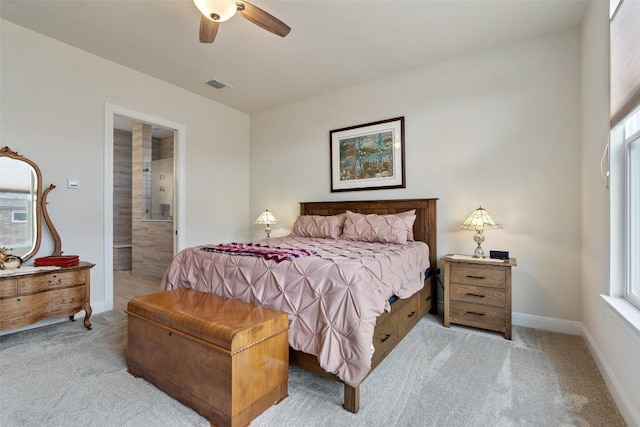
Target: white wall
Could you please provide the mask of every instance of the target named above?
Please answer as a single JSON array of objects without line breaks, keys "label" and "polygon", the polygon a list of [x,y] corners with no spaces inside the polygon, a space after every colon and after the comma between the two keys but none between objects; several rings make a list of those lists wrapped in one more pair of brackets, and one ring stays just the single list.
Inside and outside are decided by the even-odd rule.
[{"label": "white wall", "polygon": [[[475,246],[472,232],[459,230],[459,225],[480,203],[504,225],[504,230],[487,231],[484,249],[508,250],[519,262],[513,270],[513,311],[521,314],[520,323],[564,319],[563,328],[579,333],[573,325],[581,320],[580,256],[580,33],[576,29],[499,48],[390,78],[349,88],[251,115],[251,215],[255,217],[268,207],[281,222],[272,235],[285,235],[297,216],[299,201],[439,197],[438,257],[450,252],[471,254]],[[390,118],[405,116],[407,188],[400,189],[330,194],[329,157],[329,130]],[[263,237],[262,229],[254,225],[251,237]]]},{"label": "white wall", "polygon": [[[599,161],[608,126],[608,37],[607,2],[591,2],[581,33],[576,30],[535,39],[255,114],[251,118],[251,150],[249,154],[249,116],[5,21],[0,21],[0,142],[38,162],[46,185],[53,182],[59,187],[51,193],[49,211],[63,239],[63,251],[97,263],[92,273],[92,303],[97,312],[105,299],[103,237],[104,220],[103,187],[104,104],[109,103],[183,124],[187,129],[186,165],[186,245],[248,238],[246,226],[266,207],[281,220],[273,235],[286,234],[296,218],[299,201],[427,197],[439,197],[439,254],[473,251],[472,233],[458,230],[458,224],[480,203],[502,222],[505,230],[488,232],[484,248],[508,250],[519,262],[513,273],[513,311],[531,316],[520,320],[552,318],[583,322],[588,342],[628,423],[640,424],[640,371],[632,367],[640,358],[640,339],[598,296],[609,291],[609,196],[599,175]],[[403,115],[406,120],[407,189],[332,194],[329,190],[329,130],[348,126]],[[66,178],[78,178],[82,184],[80,190],[65,189]],[[251,237],[263,237],[263,226],[251,226]]]},{"label": "white wall", "polygon": [[622,413],[629,425],[640,425],[640,370],[637,365],[640,360],[640,335],[632,330],[601,298],[600,294],[609,294],[610,282],[610,204],[610,194],[600,173],[600,162],[609,129],[609,37],[608,2],[593,1],[590,5],[582,25],[582,144],[582,278],[582,288],[583,322],[588,343],[604,377]]},{"label": "white wall", "polygon": [[[41,35],[6,21],[1,22],[1,94],[0,144],[6,145],[35,161],[41,169],[45,187],[52,183],[58,186],[50,195],[49,213],[62,239],[63,251],[68,254],[79,254],[83,259],[97,264],[92,273],[91,299],[94,312],[100,312],[105,300],[104,238],[103,234],[105,211],[112,208],[104,206],[104,136],[105,103],[111,104],[182,124],[186,127],[185,170],[186,231],[185,244],[190,245],[247,238],[249,174],[249,116],[243,113]],[[79,178],[80,188],[76,190],[66,189],[66,178]]]}]

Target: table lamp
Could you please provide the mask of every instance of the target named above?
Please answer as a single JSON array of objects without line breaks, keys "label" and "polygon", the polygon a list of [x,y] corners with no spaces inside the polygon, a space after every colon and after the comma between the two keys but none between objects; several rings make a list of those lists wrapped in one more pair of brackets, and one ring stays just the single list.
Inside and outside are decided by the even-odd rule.
[{"label": "table lamp", "polygon": [[272,213],[268,210],[264,210],[254,222],[256,224],[266,224],[265,232],[266,232],[268,239],[270,236],[271,229],[270,226],[272,224],[278,224],[278,221]]},{"label": "table lamp", "polygon": [[478,209],[474,210],[470,216],[460,225],[460,229],[475,230],[476,232],[474,239],[478,246],[475,249],[473,257],[476,258],[486,258],[482,249],[481,244],[485,239],[483,232],[486,229],[501,229],[502,227],[487,211],[480,206]]}]

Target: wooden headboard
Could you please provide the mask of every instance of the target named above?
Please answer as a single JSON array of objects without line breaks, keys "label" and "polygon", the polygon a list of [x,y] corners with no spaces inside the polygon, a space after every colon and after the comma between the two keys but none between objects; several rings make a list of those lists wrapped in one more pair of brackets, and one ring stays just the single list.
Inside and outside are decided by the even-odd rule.
[{"label": "wooden headboard", "polygon": [[348,210],[355,212],[366,214],[392,214],[414,209],[416,210],[416,219],[414,225],[414,239],[427,243],[429,247],[430,267],[435,270],[437,263],[437,198],[425,199],[386,200],[364,201],[345,201],[323,202],[300,202],[300,215],[334,215],[342,213]]}]

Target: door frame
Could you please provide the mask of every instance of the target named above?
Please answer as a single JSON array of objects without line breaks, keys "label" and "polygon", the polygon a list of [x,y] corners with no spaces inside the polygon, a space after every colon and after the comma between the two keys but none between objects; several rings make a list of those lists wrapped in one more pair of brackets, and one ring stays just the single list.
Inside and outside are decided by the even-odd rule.
[{"label": "door frame", "polygon": [[185,235],[185,190],[184,168],[186,132],[186,126],[183,124],[105,102],[104,169],[104,271],[105,310],[112,310],[114,297],[113,280],[113,184],[114,156],[113,152],[114,146],[114,115],[118,115],[142,122],[159,125],[174,130],[174,220],[173,224],[174,244],[174,255],[185,247],[184,241]]}]

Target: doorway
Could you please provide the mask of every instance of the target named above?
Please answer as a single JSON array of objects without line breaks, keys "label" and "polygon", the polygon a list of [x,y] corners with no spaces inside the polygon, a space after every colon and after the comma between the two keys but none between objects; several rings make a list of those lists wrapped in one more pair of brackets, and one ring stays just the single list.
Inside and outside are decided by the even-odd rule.
[{"label": "doorway", "polygon": [[[105,242],[104,254],[105,288],[105,309],[109,310],[114,308],[114,283],[124,281],[131,286],[139,281],[154,282],[159,286],[164,271],[175,254],[183,247],[184,215],[182,165],[185,129],[184,125],[123,108],[107,104],[105,110]],[[129,274],[126,279],[121,274]]]}]

